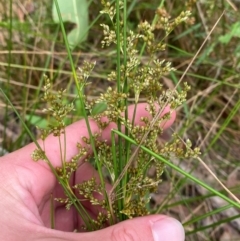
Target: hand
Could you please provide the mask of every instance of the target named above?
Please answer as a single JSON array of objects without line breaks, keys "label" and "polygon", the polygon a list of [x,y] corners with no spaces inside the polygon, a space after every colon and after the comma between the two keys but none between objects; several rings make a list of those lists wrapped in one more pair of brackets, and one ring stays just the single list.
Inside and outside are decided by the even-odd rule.
[{"label": "hand", "polygon": [[[124,240],[139,241],[161,241],[165,240],[174,241],[184,241],[184,232],[180,223],[175,219],[162,215],[152,215],[125,221],[120,223],[98,231],[82,233],[75,233],[72,231],[81,224],[81,220],[78,220],[77,216],[73,208],[66,212],[65,206],[58,203],[55,207],[55,229],[50,229],[50,225],[51,193],[58,197],[63,195],[60,187],[50,169],[48,165],[42,161],[36,162],[32,160],[30,155],[36,147],[34,143],[32,143],[19,150],[0,158],[0,240],[9,241],[57,241],[61,240],[72,241],[120,241]],[[68,160],[77,153],[76,143],[81,141],[81,137],[89,135],[84,121],[79,121],[66,128],[66,134],[67,142],[66,151]],[[46,154],[54,167],[61,166],[58,140],[56,137],[50,136],[45,140]],[[76,184],[91,177],[97,174],[88,163],[84,163],[75,174]],[[146,104],[139,104],[137,114],[135,119],[137,124],[143,124],[140,119],[141,116],[150,116],[145,110]],[[110,130],[115,127],[114,124],[111,124],[103,131],[102,138],[110,140]],[[169,120],[164,123],[164,128],[170,127],[176,117],[174,112]],[[91,129],[93,133],[98,132],[98,127],[94,121],[90,120]],[[133,114],[133,107],[129,106],[129,115]],[[162,114],[169,112],[169,107],[167,107]]]}]

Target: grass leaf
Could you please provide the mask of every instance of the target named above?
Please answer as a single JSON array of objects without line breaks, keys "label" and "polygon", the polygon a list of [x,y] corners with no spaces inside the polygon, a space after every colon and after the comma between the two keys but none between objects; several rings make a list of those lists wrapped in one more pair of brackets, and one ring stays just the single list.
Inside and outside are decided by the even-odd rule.
[{"label": "grass leaf", "polygon": [[228,44],[231,41],[232,37],[236,37],[240,38],[240,22],[236,22],[236,23],[232,25],[230,32],[226,34],[219,37],[219,41],[224,44]]},{"label": "grass leaf", "polygon": [[[58,0],[58,2],[61,13],[62,18],[64,22],[70,22],[76,24],[75,28],[69,32],[67,36],[69,44],[71,48],[72,49],[87,38],[88,26],[88,4],[86,0],[71,0],[67,1],[63,0]],[[55,4],[53,4],[52,10],[52,14],[54,22],[59,23],[59,19]]]}]

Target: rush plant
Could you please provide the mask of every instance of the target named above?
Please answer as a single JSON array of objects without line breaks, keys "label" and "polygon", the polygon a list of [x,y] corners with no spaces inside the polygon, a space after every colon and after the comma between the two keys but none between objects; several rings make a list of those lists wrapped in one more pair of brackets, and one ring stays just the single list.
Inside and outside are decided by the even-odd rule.
[{"label": "rush plant", "polygon": [[[146,215],[150,212],[149,208],[150,194],[156,191],[158,186],[161,182],[161,176],[164,170],[164,160],[176,156],[180,158],[196,157],[200,153],[199,148],[192,149],[190,139],[184,146],[177,133],[173,133],[171,141],[159,144],[159,136],[163,134],[164,123],[169,119],[171,115],[186,99],[187,93],[190,87],[187,83],[183,84],[181,92],[175,89],[164,89],[162,82],[162,77],[175,70],[171,63],[159,58],[159,52],[165,51],[166,46],[165,42],[166,38],[176,26],[188,20],[191,14],[189,11],[183,11],[175,18],[171,18],[164,8],[159,7],[156,12],[155,21],[151,23],[144,21],[139,24],[135,32],[129,29],[127,23],[127,0],[106,1],[102,0],[103,9],[101,13],[109,18],[109,24],[101,24],[104,37],[101,43],[103,48],[116,46],[116,68],[109,73],[108,80],[114,83],[116,87],[110,87],[95,100],[89,101],[85,95],[84,90],[92,71],[97,63],[84,62],[76,74],[72,61],[69,47],[63,25],[62,29],[68,51],[73,73],[78,91],[78,97],[83,108],[84,116],[89,134],[81,138],[84,144],[76,143],[79,152],[69,160],[66,159],[66,145],[65,118],[74,108],[74,102],[66,104],[63,97],[64,90],[60,90],[56,93],[52,92],[52,83],[46,76],[43,99],[46,103],[45,111],[52,117],[47,129],[41,129],[41,138],[43,142],[50,133],[59,139],[62,166],[54,168],[45,153],[45,147],[36,149],[32,155],[34,161],[44,160],[49,164],[58,181],[63,187],[66,197],[62,198],[55,197],[57,202],[65,203],[67,209],[74,205],[84,223],[82,228],[86,230],[96,230],[130,218]],[[92,177],[88,180],[70,186],[69,181],[72,176],[81,166],[83,162],[90,162],[96,169],[100,179]],[[149,117],[141,117],[142,124],[136,125],[134,121],[140,101],[144,97],[144,105]],[[84,207],[84,202],[88,202],[99,207],[99,213],[94,220]],[[101,134],[111,123],[115,123],[116,128],[111,131],[111,144],[101,138]],[[89,124],[89,117],[95,120],[99,128],[100,132],[96,134],[92,133]],[[155,32],[160,29],[163,34],[161,42],[155,39]],[[150,168],[155,168],[155,174],[151,177],[147,174]],[[133,115],[129,115],[127,107],[133,104]],[[61,23],[61,18],[57,0],[55,0],[56,7]],[[111,185],[111,190],[107,192],[106,179]],[[169,106],[169,113],[162,115],[163,110]],[[143,53],[148,56],[147,60],[141,57]],[[133,103],[129,103],[129,97],[133,98]]]}]

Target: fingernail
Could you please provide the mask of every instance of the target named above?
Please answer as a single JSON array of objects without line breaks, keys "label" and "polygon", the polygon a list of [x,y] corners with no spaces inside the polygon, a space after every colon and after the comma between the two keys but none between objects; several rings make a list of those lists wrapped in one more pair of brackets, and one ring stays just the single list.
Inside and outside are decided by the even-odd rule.
[{"label": "fingernail", "polygon": [[163,218],[156,221],[150,221],[151,225],[152,232],[154,240],[155,241],[184,241],[185,239],[184,229],[183,228],[180,222],[172,218],[166,217],[167,218]]}]

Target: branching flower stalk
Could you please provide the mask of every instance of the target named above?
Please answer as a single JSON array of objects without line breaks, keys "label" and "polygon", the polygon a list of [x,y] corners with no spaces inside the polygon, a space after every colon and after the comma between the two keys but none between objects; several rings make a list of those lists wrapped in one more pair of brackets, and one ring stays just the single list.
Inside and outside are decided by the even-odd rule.
[{"label": "branching flower stalk", "polygon": [[[66,203],[66,208],[69,209],[71,205],[74,205],[76,209],[81,216],[85,223],[87,228],[91,230],[93,225],[91,221],[91,217],[89,215],[83,207],[79,199],[75,195],[73,191],[72,187],[69,186],[69,180],[71,175],[78,167],[79,158],[84,157],[87,153],[85,148],[81,148],[78,144],[77,146],[79,150],[78,154],[72,158],[71,162],[67,162],[66,157],[66,143],[65,122],[65,118],[70,112],[74,110],[74,103],[66,104],[63,103],[63,94],[66,90],[59,90],[56,94],[51,92],[52,86],[49,79],[45,76],[44,95],[42,100],[46,102],[49,106],[43,110],[53,117],[48,125],[48,129],[40,129],[41,134],[40,137],[43,143],[43,149],[40,148],[40,145],[32,154],[32,159],[35,161],[43,160],[49,164],[51,169],[59,182],[62,186],[65,192],[67,199],[56,199],[62,203]],[[59,139],[59,144],[60,154],[62,166],[55,169],[54,168],[45,153],[45,140],[49,134],[51,134]],[[62,142],[61,137],[63,137],[63,145]]]},{"label": "branching flower stalk", "polygon": [[[164,90],[161,81],[161,77],[175,70],[168,61],[158,59],[158,53],[165,50],[165,37],[179,24],[187,20],[190,15],[190,11],[182,12],[176,19],[171,19],[164,9],[157,10],[158,18],[153,27],[146,21],[141,22],[138,26],[136,33],[127,29],[127,0],[117,0],[113,3],[106,0],[102,0],[103,9],[100,13],[108,15],[112,25],[101,24],[103,31],[102,47],[110,47],[115,45],[117,50],[116,67],[108,76],[108,80],[116,83],[116,88],[110,87],[95,100],[89,102],[83,94],[80,97],[85,109],[98,125],[100,131],[96,134],[89,133],[89,137],[82,137],[83,144],[77,143],[78,153],[70,160],[66,160],[66,154],[65,127],[64,120],[67,114],[74,110],[74,104],[63,104],[62,99],[64,91],[60,90],[57,94],[52,94],[50,81],[46,78],[44,99],[49,105],[45,110],[52,116],[54,122],[50,123],[47,130],[42,130],[41,138],[44,142],[47,135],[52,134],[58,138],[61,151],[61,157],[62,165],[54,170],[59,181],[65,190],[66,198],[60,198],[56,197],[56,201],[66,204],[68,210],[73,204],[86,225],[82,229],[95,230],[131,218],[149,214],[147,206],[150,200],[150,194],[156,191],[158,186],[161,182],[161,176],[164,170],[164,163],[160,160],[174,156],[181,158],[195,157],[200,153],[199,148],[191,149],[191,142],[187,141],[187,148],[183,147],[177,134],[173,134],[172,141],[159,145],[158,138],[163,132],[162,126],[170,118],[171,112],[159,118],[162,109],[169,105],[171,110],[176,110],[186,99],[187,93],[190,88],[186,82],[183,86],[182,91],[178,92],[174,89]],[[70,178],[79,167],[79,162],[84,159],[94,164],[99,174],[100,183],[94,178],[69,186]],[[83,89],[96,63],[84,62],[79,71],[78,81]],[[151,117],[141,117],[141,124],[135,124],[135,116],[140,97],[144,96],[146,100],[146,110]],[[91,220],[90,216],[84,208],[83,203],[88,201],[93,205],[99,206],[101,210],[95,220]],[[111,145],[100,138],[103,130],[112,122],[116,124],[117,130],[111,132]],[[127,110],[129,96],[133,96],[135,107],[132,120],[129,118]],[[36,149],[32,156],[35,161],[46,160],[44,151]],[[158,28],[164,29],[165,33],[160,42],[155,38],[154,31]],[[139,55],[139,51],[144,44],[149,61],[144,62]],[[113,189],[107,195],[104,177],[108,177]],[[100,105],[107,106],[104,111],[96,113],[95,108]],[[154,166],[155,170],[154,177],[148,177],[148,170]],[[83,198],[76,198],[75,192]],[[60,144],[63,136],[64,144]],[[102,197],[97,199],[95,194]],[[93,155],[89,154],[92,148]]]}]

